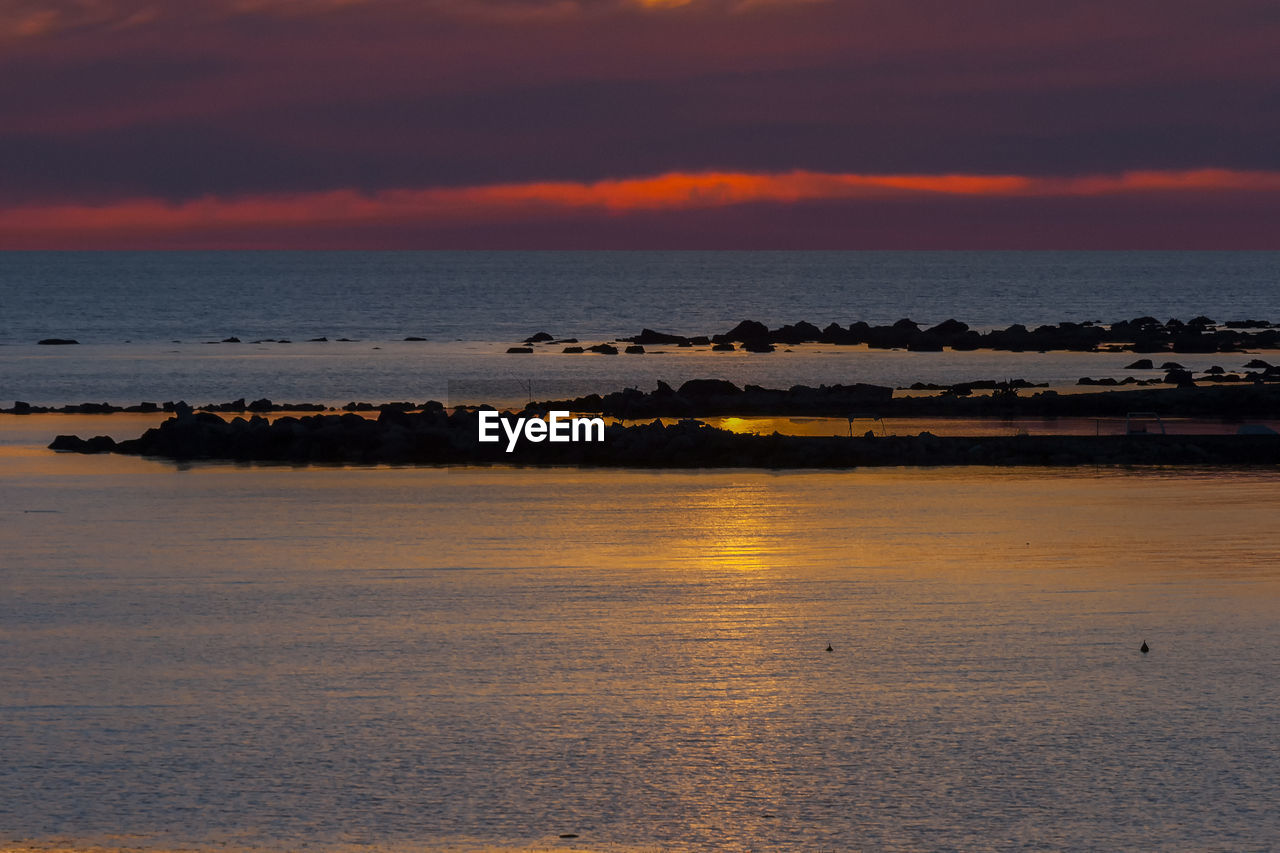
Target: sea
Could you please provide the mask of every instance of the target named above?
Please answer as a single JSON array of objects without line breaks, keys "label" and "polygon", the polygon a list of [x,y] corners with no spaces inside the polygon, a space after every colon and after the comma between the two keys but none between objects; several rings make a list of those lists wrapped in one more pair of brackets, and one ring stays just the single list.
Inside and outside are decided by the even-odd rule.
[{"label": "sea", "polygon": [[[1015,378],[1070,385],[1082,377],[1122,377],[1131,355],[1064,353],[909,353],[808,345],[767,355],[649,347],[644,356],[564,355],[561,345],[541,346],[531,357],[505,352],[537,331],[589,345],[637,334],[644,328],[684,335],[716,334],[748,318],[776,327],[786,323],[891,323],[906,317],[927,327],[952,317],[981,330],[1011,326],[1156,317],[1280,320],[1280,252],[386,252],[40,253],[0,253],[0,403],[160,402],[184,399],[195,405],[246,398],[339,405],[351,402],[515,403],[711,377],[775,387],[859,381],[895,385]],[[1189,356],[1178,360],[1188,367],[1238,369],[1245,359]],[[39,339],[75,339],[79,346],[38,346]]]},{"label": "sea", "polygon": [[[157,422],[156,415],[0,415],[0,850],[378,853],[548,851],[1269,850],[1280,834],[1280,472],[1269,468],[914,468],[814,471],[242,465],[55,453],[45,448],[55,433],[131,437]],[[0,253],[0,402],[278,401],[515,400],[715,376],[762,384],[1000,378],[1072,383],[1078,375],[1122,375],[1130,354],[872,352],[816,346],[766,354],[654,351],[639,355],[506,354],[534,331],[599,343],[650,328],[689,335],[724,331],[739,322],[965,321],[977,328],[1136,317],[1280,320],[1280,253],[640,253]],[[1234,363],[1261,355],[1176,356],[1189,366]]]}]

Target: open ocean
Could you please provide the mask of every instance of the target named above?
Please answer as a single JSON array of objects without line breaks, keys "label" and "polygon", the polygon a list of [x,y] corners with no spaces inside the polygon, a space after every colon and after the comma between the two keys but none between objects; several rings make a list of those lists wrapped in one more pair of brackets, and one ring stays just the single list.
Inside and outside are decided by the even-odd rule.
[{"label": "open ocean", "polygon": [[[245,466],[51,453],[52,433],[138,435],[154,416],[0,416],[0,850],[57,849],[442,853],[446,851],[1270,850],[1280,835],[1280,473],[1269,469],[897,469],[815,472]],[[506,355],[506,346],[538,330],[594,341],[640,332],[715,333],[747,317],[770,323],[960,319],[978,327],[1142,316],[1280,319],[1280,253],[37,253],[0,255],[0,399],[47,403],[270,397],[283,401],[506,399],[716,376],[764,384],[1119,375],[1131,355],[843,352],[821,347],[769,354],[652,353],[639,356]],[[1183,363],[1235,365],[1236,356],[1178,356]],[[45,337],[78,338],[80,346],[36,346]]]},{"label": "open ocean", "polygon": [[[594,342],[636,334],[646,327],[679,334],[715,334],[749,318],[775,326],[795,321],[891,323],[904,317],[929,325],[954,317],[978,328],[1092,320],[1106,322],[1137,317],[1280,320],[1280,252],[286,252],[150,253],[0,253],[0,399],[50,404],[91,401],[121,404],[182,399],[196,404],[266,396],[278,401],[328,403],[432,398],[455,403],[553,397],[711,376],[774,386],[860,381],[896,384],[1018,377],[1040,382],[1072,383],[1081,376],[1122,375],[1125,355],[971,353],[965,354],[849,353],[829,348],[767,355],[671,352],[636,357],[562,356],[556,349],[531,358],[505,355],[506,347],[538,331]],[[79,347],[37,347],[44,338],[76,338]],[[1229,360],[1191,358],[1191,365],[1238,367]],[[234,335],[242,344],[216,344]]]}]

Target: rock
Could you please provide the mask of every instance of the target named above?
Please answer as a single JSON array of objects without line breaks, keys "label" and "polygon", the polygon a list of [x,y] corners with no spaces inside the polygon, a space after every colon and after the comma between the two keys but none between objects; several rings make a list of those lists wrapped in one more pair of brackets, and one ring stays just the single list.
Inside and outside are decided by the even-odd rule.
[{"label": "rock", "polygon": [[725,342],[717,343],[712,346],[712,351],[734,351],[735,347],[733,343]]},{"label": "rock", "polygon": [[554,337],[550,334],[544,331],[541,331],[525,339],[524,338],[524,343],[537,343],[548,342],[554,340]]},{"label": "rock", "polygon": [[914,352],[940,352],[944,350],[944,340],[942,336],[929,332],[923,332],[911,340],[908,344],[907,349]]},{"label": "rock", "polygon": [[1159,370],[1172,371],[1176,370],[1181,371],[1186,370],[1186,368],[1177,362],[1168,361],[1161,364]]},{"label": "rock", "polygon": [[618,354],[619,350],[614,345],[603,343],[587,348],[588,351],[601,354],[612,355]]},{"label": "rock", "polygon": [[584,353],[584,348],[581,346],[568,346],[563,348],[562,352],[568,354],[580,354]]},{"label": "rock", "polygon": [[720,335],[713,336],[711,340],[717,343],[726,342],[744,342],[748,340],[768,340],[769,330],[763,323],[751,320],[743,320],[728,332]]},{"label": "rock", "polygon": [[1203,372],[1210,375],[1220,375],[1225,374],[1226,370],[1222,367],[1217,365],[1212,365]]},{"label": "rock", "polygon": [[965,323],[958,321],[953,318],[944,321],[926,331],[927,334],[931,334],[947,340],[958,337],[968,331],[970,327]]},{"label": "rock", "polygon": [[731,381],[719,379],[695,379],[687,381],[681,385],[677,393],[683,397],[697,399],[713,396],[732,395],[742,394],[742,390]]},{"label": "rock", "polygon": [[116,449],[116,442],[108,436],[96,436],[87,440],[71,435],[58,435],[47,447],[56,451],[84,453],[101,453],[110,452]]},{"label": "rock", "polygon": [[75,345],[79,344],[79,341],[75,339],[51,338],[45,338],[47,339],[42,339],[37,342],[38,345],[54,346],[61,345]]},{"label": "rock", "polygon": [[511,347],[506,350],[507,353],[524,354],[528,354],[533,352],[532,347],[517,347]]},{"label": "rock", "polygon": [[645,350],[643,346],[639,345],[632,345],[625,348],[625,353],[630,354],[644,354]]},{"label": "rock", "polygon": [[242,340],[235,336],[231,336],[221,340],[221,343],[240,343]]},{"label": "rock", "polygon": [[640,334],[628,339],[623,339],[638,345],[674,344],[679,345],[686,343],[689,340],[684,336],[662,333],[645,327]]},{"label": "rock", "polygon": [[1151,370],[1155,368],[1152,360],[1148,358],[1142,358],[1126,366],[1124,369],[1129,370]]},{"label": "rock", "polygon": [[1273,365],[1263,360],[1259,359],[1253,359],[1244,365],[1244,369],[1260,369],[1264,370],[1269,368]]},{"label": "rock", "polygon": [[805,321],[801,321],[792,325],[785,325],[769,334],[769,340],[774,343],[795,344],[820,341],[824,333],[812,324]]},{"label": "rock", "polygon": [[[403,339],[404,341],[409,342],[422,342],[428,340],[424,337],[416,336],[408,336]],[[345,339],[339,339],[342,340],[347,340]]]},{"label": "rock", "polygon": [[775,351],[774,344],[761,340],[751,340],[743,343],[742,348],[747,351],[757,353],[767,353]]},{"label": "rock", "polygon": [[328,342],[328,338],[326,336],[316,337],[317,338],[308,339],[308,342]]}]

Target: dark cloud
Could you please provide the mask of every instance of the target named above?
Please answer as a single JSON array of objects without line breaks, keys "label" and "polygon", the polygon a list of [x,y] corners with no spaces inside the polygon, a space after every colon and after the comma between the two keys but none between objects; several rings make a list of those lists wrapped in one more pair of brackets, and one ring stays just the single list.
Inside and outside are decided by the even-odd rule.
[{"label": "dark cloud", "polygon": [[125,193],[179,199],[205,195],[353,187],[369,189],[545,180],[587,180],[679,170],[922,172],[1061,174],[1215,166],[1240,169],[1272,169],[1280,167],[1278,89],[1269,80],[1248,86],[1195,85],[1039,93],[972,92],[946,97],[925,93],[909,99],[864,82],[864,75],[842,68],[721,75],[679,81],[585,82],[467,94],[283,104],[275,108],[81,132],[0,135],[0,186],[11,196]]},{"label": "dark cloud", "polygon": [[840,0],[758,3],[729,0],[692,0],[684,5],[607,0],[183,0],[158,4],[136,0],[14,1],[0,15],[0,201],[8,205],[143,196],[170,200],[342,188],[359,190],[618,177],[713,170],[1070,175],[1140,169],[1280,169],[1280,13],[1272,0],[1127,0],[1109,5],[1073,0]]}]

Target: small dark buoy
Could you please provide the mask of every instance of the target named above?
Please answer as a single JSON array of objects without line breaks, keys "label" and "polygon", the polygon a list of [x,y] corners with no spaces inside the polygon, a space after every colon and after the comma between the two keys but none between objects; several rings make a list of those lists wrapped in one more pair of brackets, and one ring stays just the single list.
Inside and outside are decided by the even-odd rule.
[{"label": "small dark buoy", "polygon": [[1144,639],[1144,641],[1139,649],[1143,654],[1147,654],[1150,650],[1148,645]]},{"label": "small dark buoy", "polygon": [[825,651],[829,652],[833,652],[833,648],[830,643],[829,643],[825,650]]}]

